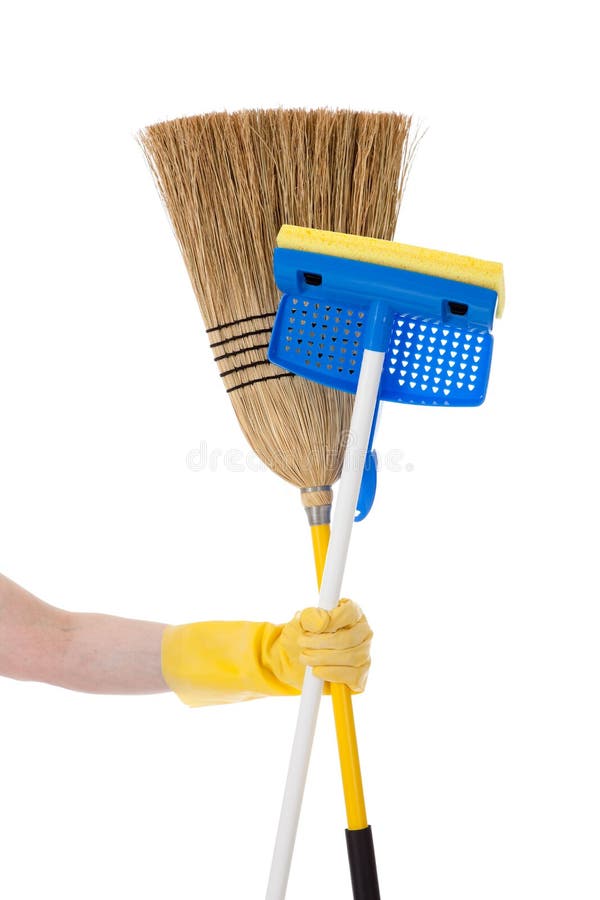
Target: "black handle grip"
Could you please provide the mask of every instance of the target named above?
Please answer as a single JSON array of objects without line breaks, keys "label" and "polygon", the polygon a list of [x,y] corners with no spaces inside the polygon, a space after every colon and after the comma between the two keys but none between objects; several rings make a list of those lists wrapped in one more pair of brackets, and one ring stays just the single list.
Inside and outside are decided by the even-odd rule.
[{"label": "black handle grip", "polygon": [[346,829],[346,839],[354,900],[380,900],[380,896],[374,848],[371,827],[367,825],[365,829],[352,830]]}]

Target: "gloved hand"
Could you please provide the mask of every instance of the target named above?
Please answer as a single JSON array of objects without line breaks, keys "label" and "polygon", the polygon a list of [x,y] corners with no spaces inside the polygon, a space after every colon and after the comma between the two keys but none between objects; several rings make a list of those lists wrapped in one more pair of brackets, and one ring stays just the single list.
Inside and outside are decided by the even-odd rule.
[{"label": "gloved hand", "polygon": [[350,600],[342,600],[331,612],[318,608],[308,608],[296,614],[290,622],[282,626],[265,623],[224,621],[198,623],[166,627],[162,643],[162,668],[165,681],[184,703],[193,707],[234,702],[272,695],[297,695],[301,690],[306,665],[312,666],[315,675],[329,682],[345,683],[354,694],[364,689],[370,663],[369,654],[372,632],[360,608]]}]

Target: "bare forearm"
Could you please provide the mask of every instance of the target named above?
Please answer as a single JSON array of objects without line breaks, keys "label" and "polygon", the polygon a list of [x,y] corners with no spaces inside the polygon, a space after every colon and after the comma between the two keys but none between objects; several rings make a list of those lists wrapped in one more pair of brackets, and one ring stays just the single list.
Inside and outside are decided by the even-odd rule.
[{"label": "bare forearm", "polygon": [[162,692],[168,690],[161,673],[161,643],[165,625],[147,621],[133,620],[101,614],[68,613],[67,642],[57,685],[74,690],[106,694],[141,694]]},{"label": "bare forearm", "polygon": [[161,647],[164,624],[134,620],[99,614],[73,613],[49,605],[0,574],[0,675],[22,680],[40,681],[75,690],[97,693],[126,694],[156,693],[168,690],[161,673]]}]

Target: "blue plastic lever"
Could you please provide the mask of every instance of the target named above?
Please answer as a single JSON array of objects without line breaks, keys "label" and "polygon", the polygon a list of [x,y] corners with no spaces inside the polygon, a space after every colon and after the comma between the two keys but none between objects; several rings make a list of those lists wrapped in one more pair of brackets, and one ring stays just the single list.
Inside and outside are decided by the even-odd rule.
[{"label": "blue plastic lever", "polygon": [[377,485],[377,468],[378,464],[377,453],[372,448],[379,409],[379,400],[375,410],[365,461],[357,504],[357,509],[354,521],[359,522],[364,520],[372,508],[375,497]]}]

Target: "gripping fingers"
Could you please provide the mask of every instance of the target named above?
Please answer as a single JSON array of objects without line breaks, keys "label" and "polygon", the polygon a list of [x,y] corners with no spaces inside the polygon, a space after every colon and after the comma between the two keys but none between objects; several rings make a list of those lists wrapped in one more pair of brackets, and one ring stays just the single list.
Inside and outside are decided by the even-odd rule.
[{"label": "gripping fingers", "polygon": [[294,638],[299,663],[304,666],[310,666],[316,676],[326,682],[325,691],[328,683],[346,684],[354,694],[362,691],[366,683],[370,662],[372,631],[360,607],[351,600],[342,600],[335,608],[329,611],[322,608],[309,608],[297,615],[294,621],[299,628]]},{"label": "gripping fingers", "polygon": [[304,633],[298,640],[299,646],[305,651],[328,650],[326,651],[350,650],[366,642],[370,643],[373,634],[365,617],[354,626],[331,633],[311,634]]},{"label": "gripping fingers", "polygon": [[[302,664],[310,666],[314,669],[318,667],[324,667],[338,669],[349,667],[356,668],[367,666],[370,661],[370,640],[365,640],[361,644],[350,649],[306,649],[301,652],[299,660]],[[343,679],[334,678],[329,680],[338,681]]]},{"label": "gripping fingers", "polygon": [[342,599],[334,609],[329,612],[329,626],[326,630],[332,632],[351,627],[365,617],[360,607],[352,600]]},{"label": "gripping fingers", "polygon": [[329,611],[319,608],[308,608],[301,613],[300,624],[303,631],[318,634],[334,632],[346,627],[350,627],[358,622],[363,616],[362,610],[352,600],[341,600],[335,608]]}]

